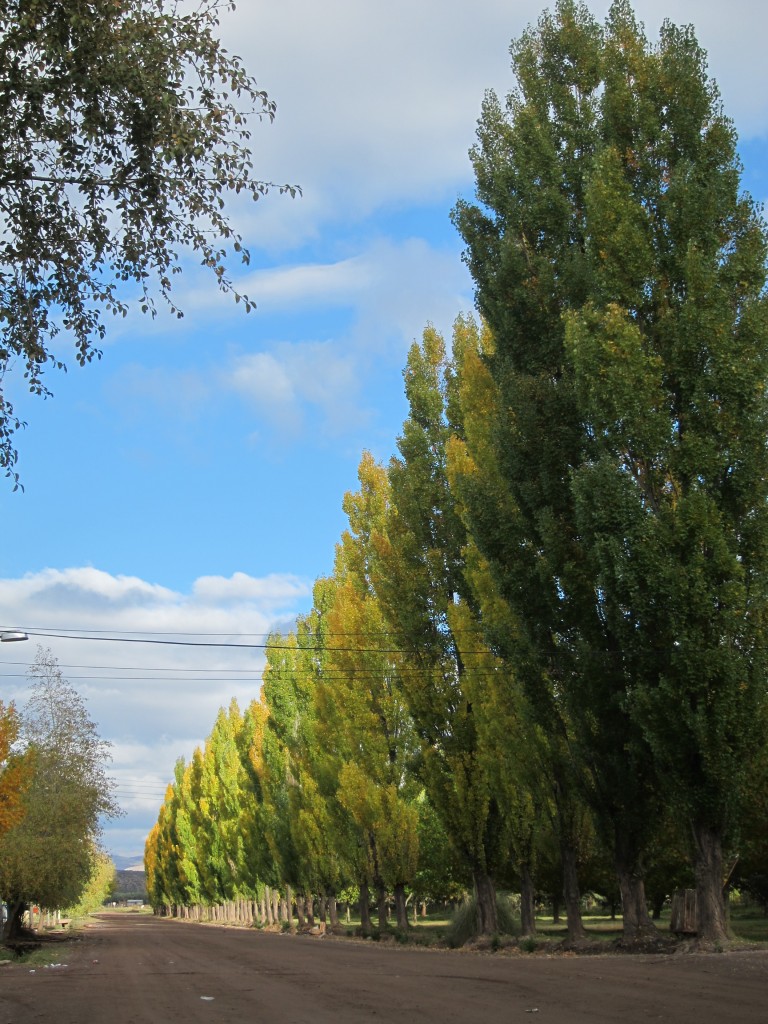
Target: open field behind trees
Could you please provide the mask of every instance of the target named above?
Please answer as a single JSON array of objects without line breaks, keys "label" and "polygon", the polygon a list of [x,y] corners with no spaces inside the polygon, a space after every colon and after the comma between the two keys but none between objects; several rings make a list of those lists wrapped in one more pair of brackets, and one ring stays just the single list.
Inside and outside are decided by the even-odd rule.
[{"label": "open field behind trees", "polygon": [[603,25],[574,0],[561,0],[510,47],[515,84],[506,99],[486,96],[472,155],[478,196],[454,208],[482,319],[459,316],[450,343],[430,327],[411,349],[404,374],[408,414],[388,465],[362,454],[358,488],[342,500],[348,523],[337,544],[333,573],[315,584],[313,607],[292,633],[269,638],[262,694],[248,707],[222,709],[203,748],[181,761],[145,850],[149,894],[155,908],[194,916],[223,904],[262,922],[337,923],[337,900],[359,899],[360,932],[386,931],[390,899],[398,932],[409,929],[408,901],[473,898],[471,932],[493,936],[513,930],[500,889],[518,892],[522,935],[536,936],[536,894],[563,912],[571,946],[588,943],[581,893],[593,890],[622,915],[624,943],[654,943],[658,915],[675,889],[694,889],[698,945],[718,949],[731,938],[723,890],[730,884],[760,899],[768,871],[768,324],[766,224],[752,199],[741,191],[736,139],[692,28],[665,24],[652,41],[625,0],[615,0]]}]

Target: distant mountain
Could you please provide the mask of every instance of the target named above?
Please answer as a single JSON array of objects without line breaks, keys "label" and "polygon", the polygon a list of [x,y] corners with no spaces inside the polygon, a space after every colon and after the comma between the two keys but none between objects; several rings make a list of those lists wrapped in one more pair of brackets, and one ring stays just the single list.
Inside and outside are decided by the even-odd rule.
[{"label": "distant mountain", "polygon": [[143,854],[129,855],[123,855],[111,853],[110,856],[118,871],[144,871]]},{"label": "distant mountain", "polygon": [[116,872],[115,886],[110,899],[120,901],[135,898],[147,900],[146,879],[144,871],[132,870],[120,870]]}]

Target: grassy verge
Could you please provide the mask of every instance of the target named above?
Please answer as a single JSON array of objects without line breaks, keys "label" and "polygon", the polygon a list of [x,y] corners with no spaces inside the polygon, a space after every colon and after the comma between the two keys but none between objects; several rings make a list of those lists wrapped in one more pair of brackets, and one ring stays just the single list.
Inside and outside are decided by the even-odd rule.
[{"label": "grassy verge", "polygon": [[38,967],[47,968],[66,963],[75,944],[79,941],[75,932],[42,933],[34,940],[14,942],[10,947],[0,946],[0,961],[8,960],[15,964],[25,965],[33,969]]},{"label": "grassy verge", "polygon": [[732,932],[737,939],[747,943],[768,945],[768,917],[754,906],[731,906],[730,913],[730,921]]}]

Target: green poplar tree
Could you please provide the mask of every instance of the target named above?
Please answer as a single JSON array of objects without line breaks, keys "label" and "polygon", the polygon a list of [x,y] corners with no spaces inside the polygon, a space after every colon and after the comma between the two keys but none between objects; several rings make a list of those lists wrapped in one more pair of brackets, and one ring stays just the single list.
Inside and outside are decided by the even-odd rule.
[{"label": "green poplar tree", "polygon": [[212,731],[206,742],[200,763],[200,794],[197,807],[198,841],[200,845],[200,860],[204,870],[208,888],[214,902],[230,901],[245,894],[249,889],[245,882],[245,869],[243,839],[240,824],[247,784],[237,739],[244,720],[237,703],[233,698],[228,710],[220,709]]},{"label": "green poplar tree", "polygon": [[263,738],[269,715],[266,705],[260,700],[253,700],[243,714],[241,727],[236,737],[243,773],[243,793],[237,826],[242,850],[243,877],[242,882],[247,893],[254,898],[262,898],[264,884],[275,875],[274,863],[265,832],[265,796],[259,767]]},{"label": "green poplar tree", "polygon": [[[499,564],[480,553],[477,536],[484,529],[515,567],[515,529],[519,527],[519,510],[506,484],[500,462],[501,452],[493,425],[501,411],[501,394],[489,370],[488,361],[494,352],[493,340],[487,326],[478,327],[471,318],[459,318],[454,328],[453,349],[463,437],[452,435],[448,448],[448,471],[458,506],[470,530],[466,545],[466,573],[481,610],[483,636],[508,670],[495,676],[480,707],[491,731],[505,730],[507,743],[489,742],[496,755],[493,762],[496,785],[509,792],[509,778],[516,778],[515,788],[531,798],[530,810],[552,822],[559,850],[569,940],[575,943],[584,939],[578,869],[582,857],[583,809],[579,794],[579,772],[573,760],[574,734],[561,689],[548,670],[540,667],[523,619],[499,584]],[[527,885],[525,870],[534,853],[528,823],[513,812],[515,841],[522,882]],[[531,928],[531,891],[525,897],[527,924]],[[526,699],[520,700],[521,683]],[[531,601],[538,599],[534,590]]]},{"label": "green poplar tree", "polygon": [[168,915],[174,907],[187,902],[187,892],[180,872],[179,857],[179,844],[176,831],[176,818],[179,807],[178,787],[184,771],[183,759],[178,760],[175,767],[175,785],[171,782],[167,787],[164,801],[160,808],[157,821],[151,830],[146,841],[144,861],[147,878],[147,890],[151,905],[155,911],[161,910]]},{"label": "green poplar tree", "polygon": [[268,710],[258,749],[254,749],[254,761],[262,794],[263,822],[264,834],[270,851],[275,873],[267,883],[278,888],[304,889],[299,856],[295,841],[296,825],[298,772],[295,760],[297,740],[309,698],[301,683],[296,667],[297,657],[296,634],[285,636],[276,634],[268,638],[267,661],[264,672],[263,699]]},{"label": "green poplar tree", "polygon": [[720,942],[727,933],[722,893],[722,847],[733,827],[753,751],[765,742],[757,730],[764,693],[767,522],[765,228],[752,201],[741,193],[736,141],[692,30],[664,23],[657,45],[650,45],[625,0],[614,3],[602,28],[583,6],[564,0],[511,47],[518,87],[503,107],[493,95],[486,100],[473,156],[480,206],[461,202],[454,212],[477,288],[477,302],[495,337],[495,352],[486,360],[501,399],[492,427],[504,494],[512,513],[501,531],[478,494],[467,499],[474,536],[520,626],[530,691],[549,689],[565,704],[587,793],[613,846],[627,916],[635,934],[645,929],[642,861],[661,795],[670,796],[691,825],[697,882],[699,941]]},{"label": "green poplar tree", "polygon": [[403,689],[421,746],[420,777],[451,841],[471,871],[477,900],[479,932],[489,934],[498,931],[494,876],[506,867],[509,854],[509,837],[503,808],[490,781],[489,766],[494,757],[483,745],[478,716],[499,665],[488,668],[476,604],[466,574],[464,557],[467,538],[447,477],[447,445],[452,435],[460,432],[454,380],[442,337],[432,328],[426,329],[421,344],[412,345],[404,375],[409,412],[398,442],[399,455],[391,460],[388,470],[391,499],[390,513],[375,539],[377,584],[387,620],[400,647],[407,652],[400,667]]},{"label": "green poplar tree", "polygon": [[171,855],[174,860],[174,873],[178,879],[178,897],[171,902],[192,906],[211,902],[209,895],[204,888],[203,876],[206,871],[203,837],[198,826],[200,791],[200,751],[196,750],[188,766],[182,757],[176,762],[172,801],[170,808],[172,828],[174,841]]},{"label": "green poplar tree", "polygon": [[411,718],[402,691],[400,678],[401,656],[389,637],[376,588],[374,537],[385,528],[389,494],[386,471],[365,453],[359,466],[360,491],[345,495],[344,508],[350,524],[337,548],[328,615],[329,638],[327,673],[318,680],[318,717],[333,731],[340,756],[337,797],[362,835],[365,853],[359,862],[364,871],[363,884],[372,882],[377,891],[380,929],[386,926],[386,890],[393,890],[398,928],[408,928],[404,887],[412,882],[418,862],[418,833],[417,788],[408,770],[416,748]]}]

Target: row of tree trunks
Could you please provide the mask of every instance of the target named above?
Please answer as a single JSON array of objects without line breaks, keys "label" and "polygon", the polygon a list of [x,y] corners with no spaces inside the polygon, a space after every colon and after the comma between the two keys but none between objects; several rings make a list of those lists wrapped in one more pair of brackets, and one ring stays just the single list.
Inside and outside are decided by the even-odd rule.
[{"label": "row of tree trunks", "polygon": [[[300,929],[315,927],[315,903],[312,895],[302,893],[294,895],[288,886],[285,895],[266,886],[262,897],[258,900],[241,899],[212,905],[184,905],[166,906],[156,909],[160,916],[170,916],[185,920],[230,924],[271,926],[293,922],[294,910]],[[318,915],[322,924],[334,928],[339,926],[338,905],[335,895],[324,895],[318,899]]]}]

